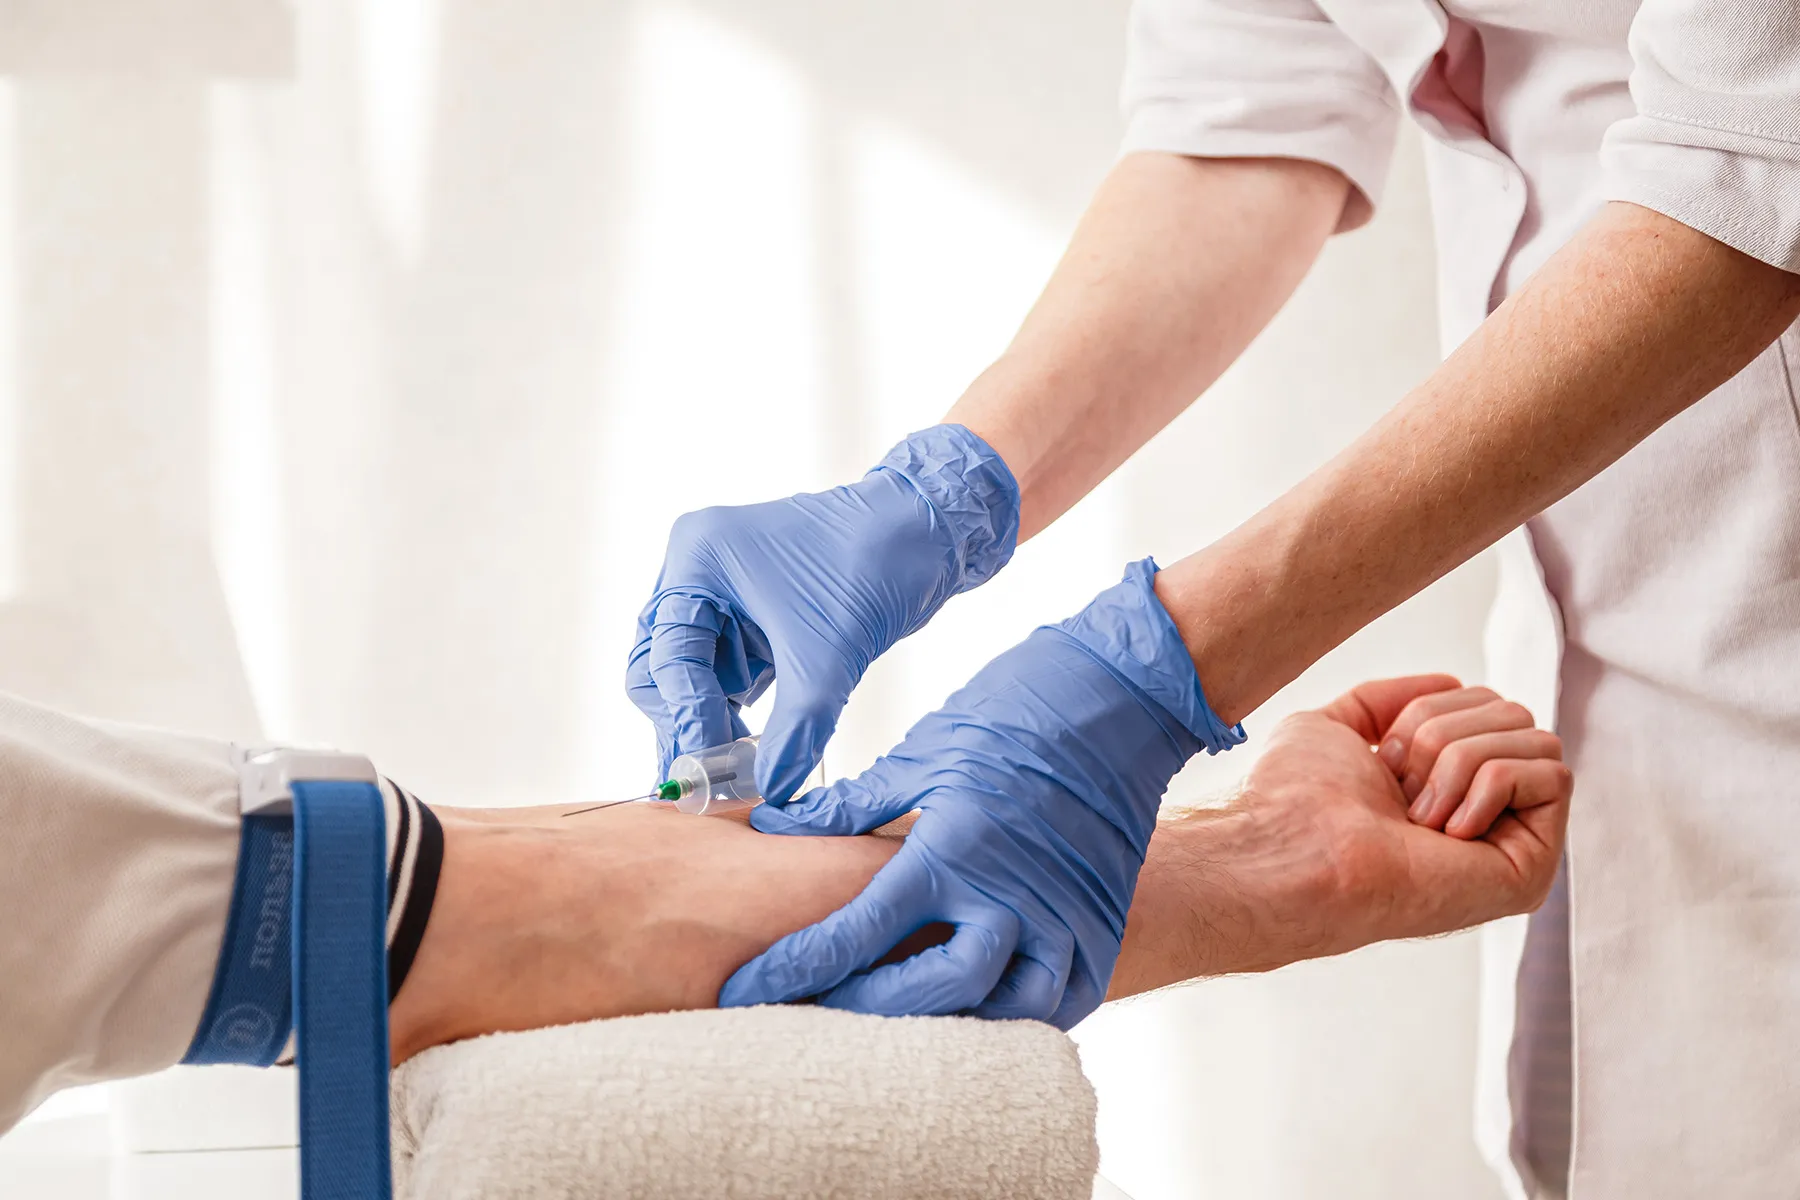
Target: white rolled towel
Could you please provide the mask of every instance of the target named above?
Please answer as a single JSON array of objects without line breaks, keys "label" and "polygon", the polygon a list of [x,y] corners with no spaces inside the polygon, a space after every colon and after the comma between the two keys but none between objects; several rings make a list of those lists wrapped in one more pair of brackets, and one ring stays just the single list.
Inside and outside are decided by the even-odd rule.
[{"label": "white rolled towel", "polygon": [[762,1008],[650,1015],[485,1037],[428,1050],[401,1066],[392,1080],[396,1195],[403,1200],[511,1200],[515,1198],[807,1198],[1087,1200],[1098,1162],[1094,1096],[1069,1038],[1046,1024],[953,1018],[878,1018],[813,1007]]}]

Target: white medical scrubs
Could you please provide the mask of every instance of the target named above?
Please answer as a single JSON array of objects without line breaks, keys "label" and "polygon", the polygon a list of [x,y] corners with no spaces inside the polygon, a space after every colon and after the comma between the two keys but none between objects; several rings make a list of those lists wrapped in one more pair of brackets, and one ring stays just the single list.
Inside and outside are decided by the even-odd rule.
[{"label": "white medical scrubs", "polygon": [[[1793,388],[1800,341],[1792,328],[1745,370],[1502,545],[1502,585],[1488,634],[1491,681],[1559,729],[1578,782],[1564,878],[1541,913],[1487,930],[1478,1138],[1512,1196],[1576,1196],[1580,1199],[1800,1195],[1800,631],[1800,421]],[[1355,185],[1340,227],[1360,225],[1377,202],[1402,112],[1424,128],[1437,229],[1441,330],[1446,349],[1460,342],[1609,199],[1647,206],[1780,269],[1800,272],[1800,7],[1770,0],[1136,0],[1125,91],[1127,150],[1308,159],[1335,166]]]}]

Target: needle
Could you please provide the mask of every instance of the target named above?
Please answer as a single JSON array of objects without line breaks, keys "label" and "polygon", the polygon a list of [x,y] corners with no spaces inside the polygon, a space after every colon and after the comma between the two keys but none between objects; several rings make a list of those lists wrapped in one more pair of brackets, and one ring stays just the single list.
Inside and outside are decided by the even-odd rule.
[{"label": "needle", "polygon": [[617,801],[600,804],[578,809],[562,814],[564,818],[625,804],[656,799],[658,794],[653,792],[644,796],[630,798],[626,800]]}]

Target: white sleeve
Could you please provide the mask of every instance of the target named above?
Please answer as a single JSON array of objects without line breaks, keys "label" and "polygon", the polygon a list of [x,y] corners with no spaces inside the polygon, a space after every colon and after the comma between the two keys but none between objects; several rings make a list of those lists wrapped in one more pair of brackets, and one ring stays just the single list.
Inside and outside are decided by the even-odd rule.
[{"label": "white sleeve", "polygon": [[1314,161],[1336,168],[1353,185],[1338,227],[1341,232],[1366,223],[1379,199],[1393,153],[1400,111],[1396,96],[1377,63],[1308,0],[1135,0],[1132,8],[1122,103],[1128,123],[1124,150],[1169,152],[1204,157],[1276,157]]},{"label": "white sleeve", "polygon": [[1645,0],[1631,26],[1629,45],[1634,62],[1629,85],[1637,114],[1611,126],[1600,151],[1610,199],[1629,201],[1657,211],[1773,266],[1800,273],[1800,8],[1771,0]]},{"label": "white sleeve", "polygon": [[0,972],[0,1132],[8,1128],[56,1089],[156,1070],[179,1061],[193,1036],[208,997],[230,904],[239,845],[238,784],[227,743],[79,719],[0,693]]}]

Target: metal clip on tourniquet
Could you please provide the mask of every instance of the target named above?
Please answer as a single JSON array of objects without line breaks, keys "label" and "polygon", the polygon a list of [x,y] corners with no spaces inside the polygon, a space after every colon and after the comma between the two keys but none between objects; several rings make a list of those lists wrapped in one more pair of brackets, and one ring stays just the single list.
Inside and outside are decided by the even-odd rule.
[{"label": "metal clip on tourniquet", "polygon": [[384,805],[374,768],[361,756],[275,748],[233,749],[240,780],[241,842],[232,902],[219,963],[205,1012],[183,1063],[272,1065],[279,1059],[293,1029],[298,1070],[301,1200],[389,1200],[391,1191],[386,953],[386,838]]}]

